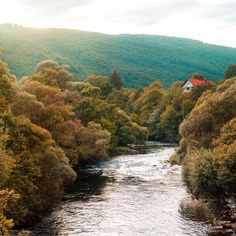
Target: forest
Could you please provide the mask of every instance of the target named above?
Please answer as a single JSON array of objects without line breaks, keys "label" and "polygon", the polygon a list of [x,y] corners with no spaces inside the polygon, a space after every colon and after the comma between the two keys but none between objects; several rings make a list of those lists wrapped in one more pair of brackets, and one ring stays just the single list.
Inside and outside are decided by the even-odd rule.
[{"label": "forest", "polygon": [[37,29],[29,28],[17,25],[3,24],[0,27],[0,59],[6,62],[13,73],[19,78],[23,76],[32,74],[36,64],[49,58],[61,64],[68,64],[73,77],[80,80],[84,80],[89,76],[95,74],[109,76],[111,68],[118,67],[124,82],[125,87],[136,88],[140,88],[148,86],[153,82],[160,81],[166,89],[175,81],[187,79],[194,72],[202,74],[208,79],[214,81],[220,81],[223,77],[224,71],[228,64],[236,63],[236,49],[234,48],[212,45],[195,40],[174,37],[147,35],[130,35],[126,34],[118,35],[110,35],[76,30],[62,29]]},{"label": "forest", "polygon": [[[197,86],[189,93],[183,93],[181,86],[184,81],[176,81],[167,90],[158,80],[143,89],[124,88],[124,83],[118,69],[114,68],[108,77],[93,75],[88,77],[83,81],[77,81],[69,71],[69,66],[49,60],[36,64],[33,74],[25,77],[18,81],[4,62],[0,61],[0,204],[0,232],[5,235],[14,226],[32,225],[38,221],[59,202],[63,194],[63,190],[66,185],[75,181],[77,173],[75,169],[79,164],[96,162],[109,159],[112,153],[129,152],[129,144],[142,144],[147,140],[154,140],[172,143],[180,143],[180,148],[171,161],[183,165],[184,179],[189,191],[197,197],[224,202],[236,197],[235,187],[236,159],[236,108],[236,65],[229,65],[225,72],[225,78],[217,84]],[[192,75],[201,78],[199,74]]]}]

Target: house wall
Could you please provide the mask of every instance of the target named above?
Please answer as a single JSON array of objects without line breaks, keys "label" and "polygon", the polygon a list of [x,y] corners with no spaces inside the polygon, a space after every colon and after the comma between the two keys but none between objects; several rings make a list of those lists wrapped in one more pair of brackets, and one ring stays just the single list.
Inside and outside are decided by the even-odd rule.
[{"label": "house wall", "polygon": [[184,92],[190,92],[192,90],[193,86],[193,84],[191,82],[187,81],[182,87]]}]

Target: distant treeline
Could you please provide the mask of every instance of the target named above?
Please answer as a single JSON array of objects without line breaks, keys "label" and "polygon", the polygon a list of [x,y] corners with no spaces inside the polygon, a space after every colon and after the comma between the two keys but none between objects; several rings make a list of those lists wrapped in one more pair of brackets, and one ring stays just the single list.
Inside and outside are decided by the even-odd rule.
[{"label": "distant treeline", "polygon": [[0,59],[6,62],[11,70],[19,79],[23,76],[32,74],[36,64],[49,58],[63,64],[68,64],[75,79],[84,80],[87,76],[95,74],[109,76],[112,68],[119,66],[119,70],[124,81],[125,87],[138,88],[149,86],[153,82],[160,81],[166,89],[174,82],[178,80],[185,80],[191,74],[197,72],[203,75],[207,78],[213,81],[220,81],[223,76],[224,70],[228,64],[235,63],[236,59],[236,49],[227,47],[206,44],[199,41],[173,37],[145,35],[109,35],[76,30],[60,29],[35,29],[14,25],[4,24],[0,26]]}]

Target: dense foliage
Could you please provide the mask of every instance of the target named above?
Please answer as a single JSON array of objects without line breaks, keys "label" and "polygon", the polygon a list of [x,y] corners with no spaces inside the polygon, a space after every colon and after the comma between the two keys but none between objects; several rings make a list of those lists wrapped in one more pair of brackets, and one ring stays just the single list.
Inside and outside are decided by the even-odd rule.
[{"label": "dense foliage", "polygon": [[190,114],[181,125],[180,132],[182,138],[180,143],[181,145],[178,155],[184,166],[184,179],[189,189],[195,196],[210,199],[214,201],[224,203],[225,200],[232,198],[236,199],[236,174],[236,108],[236,77],[233,77],[219,84],[214,91],[209,91],[203,94]]},{"label": "dense foliage", "polygon": [[[184,93],[181,87],[182,82],[175,82],[167,90],[157,81],[144,88],[134,89],[123,88],[122,77],[115,68],[109,77],[92,75],[87,77],[84,81],[75,80],[69,72],[68,66],[61,65],[54,61],[48,60],[38,64],[33,73],[17,82],[16,78],[10,72],[6,64],[0,61],[0,227],[0,233],[6,233],[15,224],[33,223],[41,218],[43,214],[54,207],[60,199],[65,185],[72,182],[77,178],[74,170],[79,164],[95,162],[109,158],[110,152],[116,152],[122,148],[127,148],[131,144],[143,144],[146,139],[177,143],[181,137],[180,148],[174,160],[180,160],[184,166],[184,179],[191,192],[198,197],[225,199],[235,197],[236,171],[236,112],[235,108],[236,100],[236,77],[226,79],[217,85],[210,83],[194,87],[190,93]],[[229,66],[225,73],[227,75],[234,71],[234,66]]]},{"label": "dense foliage", "polygon": [[59,62],[61,64],[69,64],[71,72],[75,78],[83,80],[89,75],[97,74],[106,76],[110,76],[110,71],[115,67],[119,66],[119,71],[126,87],[144,87],[157,80],[163,83],[164,87],[170,86],[174,81],[186,79],[192,73],[197,72],[214,81],[219,81],[223,76],[223,72],[227,65],[236,62],[236,49],[205,44],[199,41],[177,38],[161,36],[141,35],[109,35],[72,30],[56,29],[33,29],[10,25],[0,25],[0,59],[7,62],[13,73],[19,77],[32,74],[34,68],[36,64],[49,58]]},{"label": "dense foliage", "polygon": [[147,127],[149,131],[149,135],[150,139],[168,142],[177,143],[179,140],[179,131],[178,133],[179,126],[183,120],[190,112],[192,110],[201,94],[208,89],[212,89],[211,85],[198,86],[194,88],[191,93],[183,93],[181,86],[182,84],[181,82],[177,82],[173,83],[169,90],[164,90],[159,82],[156,82],[147,87],[143,89],[134,91],[128,104],[131,116],[135,121],[142,125]]},{"label": "dense foliage", "polygon": [[73,82],[73,78],[65,66],[61,66],[52,61],[45,61],[37,65],[33,74],[17,82],[15,78],[9,71],[7,65],[0,61],[0,183],[0,231],[7,232],[13,225],[12,218],[16,224],[33,223],[54,206],[61,198],[65,184],[70,183],[76,179],[76,174],[73,169],[78,164],[102,160],[109,157],[108,153],[115,150],[120,146],[131,144],[143,143],[147,139],[148,133],[147,129],[135,123],[123,109],[116,105],[116,93],[128,93],[120,87],[118,91],[105,77],[98,76],[88,77],[85,82]]}]

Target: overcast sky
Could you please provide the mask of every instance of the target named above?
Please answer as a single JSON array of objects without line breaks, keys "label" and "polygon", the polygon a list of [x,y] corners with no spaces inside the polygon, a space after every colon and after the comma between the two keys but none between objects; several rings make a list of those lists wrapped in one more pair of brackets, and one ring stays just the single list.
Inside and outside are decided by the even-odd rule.
[{"label": "overcast sky", "polygon": [[113,34],[125,33],[136,34],[150,34],[176,36],[197,39],[209,43],[236,47],[236,0],[6,0],[2,0],[0,10],[0,23],[13,23],[31,27],[44,28],[53,27],[78,29]]}]

